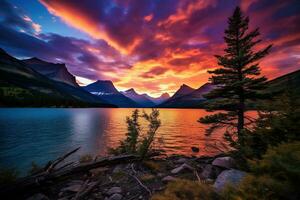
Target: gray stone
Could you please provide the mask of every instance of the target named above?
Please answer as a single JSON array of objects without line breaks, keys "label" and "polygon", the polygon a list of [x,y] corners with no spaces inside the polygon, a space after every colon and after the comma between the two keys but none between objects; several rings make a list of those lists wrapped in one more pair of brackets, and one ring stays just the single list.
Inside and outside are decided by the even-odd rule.
[{"label": "gray stone", "polygon": [[213,166],[223,167],[224,168],[229,169],[234,167],[235,163],[234,159],[230,157],[219,157],[215,159],[212,163]]},{"label": "gray stone", "polygon": [[60,190],[63,192],[69,191],[70,192],[77,192],[81,189],[81,185],[77,184],[73,185],[71,185]]},{"label": "gray stone", "polygon": [[174,162],[177,163],[181,163],[179,164],[185,163],[189,160],[186,158],[179,158],[179,159]]},{"label": "gray stone", "polygon": [[230,184],[234,186],[237,186],[246,175],[248,173],[238,170],[233,169],[229,170],[224,170],[217,178],[214,184],[214,188],[218,191],[220,191],[228,184]]},{"label": "gray stone", "polygon": [[117,193],[116,193],[112,195],[107,199],[110,200],[121,200],[122,199],[122,195]]},{"label": "gray stone", "polygon": [[171,171],[172,174],[177,174],[187,169],[188,170],[194,171],[192,170],[194,170],[194,168],[185,163],[180,166],[176,168]]},{"label": "gray stone", "polygon": [[168,182],[178,180],[174,177],[172,176],[167,176],[163,178],[162,181],[164,182]]},{"label": "gray stone", "polygon": [[49,198],[43,194],[42,193],[38,193],[36,194],[35,194],[32,196],[26,199],[27,200],[49,200]]},{"label": "gray stone", "polygon": [[208,179],[213,177],[214,175],[214,173],[213,166],[209,164],[207,164],[203,169],[203,170],[200,175],[202,179]]},{"label": "gray stone", "polygon": [[122,193],[122,191],[121,187],[114,187],[110,188],[107,192],[107,193],[109,196],[116,193]]}]

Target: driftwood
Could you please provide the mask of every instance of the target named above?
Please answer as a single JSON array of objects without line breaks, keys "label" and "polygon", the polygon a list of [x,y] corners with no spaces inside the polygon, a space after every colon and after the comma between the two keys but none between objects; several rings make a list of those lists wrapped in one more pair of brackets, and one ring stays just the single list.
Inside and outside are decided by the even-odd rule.
[{"label": "driftwood", "polygon": [[90,193],[101,181],[99,180],[100,181],[92,182],[89,184],[88,185],[88,181],[86,181],[82,188],[76,195],[72,200],[79,200],[84,198],[82,197],[84,197]]},{"label": "driftwood", "polygon": [[140,181],[137,176],[133,175],[137,173],[136,172],[134,168],[133,163],[131,166],[133,173],[133,174],[128,173],[128,175],[132,177],[138,182],[140,186],[144,188],[149,194],[151,197],[152,193],[151,190]]},{"label": "driftwood", "polygon": [[63,161],[68,157],[78,151],[81,147],[79,147],[67,153],[61,157],[60,157],[52,162],[49,167],[45,170],[48,174],[49,173],[53,170],[54,170],[54,169],[57,165]]},{"label": "driftwood", "polygon": [[[29,194],[37,191],[41,188],[45,186],[49,186],[59,179],[70,176],[75,174],[88,172],[89,170],[100,167],[114,165],[122,163],[122,164],[127,163],[135,162],[141,160],[140,156],[132,155],[123,155],[117,156],[107,157],[90,162],[91,163],[78,164],[75,166],[70,166],[71,163],[68,163],[57,169],[54,168],[60,163],[67,157],[76,152],[80,148],[77,148],[52,162],[45,167],[46,170],[40,173],[30,176],[18,179],[15,183],[5,186],[0,188],[0,194],[3,195],[16,196],[20,196],[23,194]],[[156,156],[155,154],[150,156]]]}]

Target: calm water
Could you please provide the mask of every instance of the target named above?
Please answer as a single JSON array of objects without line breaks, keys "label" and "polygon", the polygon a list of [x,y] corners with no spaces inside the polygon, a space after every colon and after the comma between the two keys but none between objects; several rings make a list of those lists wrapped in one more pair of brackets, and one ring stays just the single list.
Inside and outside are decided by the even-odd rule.
[{"label": "calm water", "polygon": [[[48,161],[55,158],[81,145],[81,148],[77,155],[89,153],[94,155],[98,154],[105,155],[107,148],[116,146],[126,133],[126,127],[125,118],[130,115],[133,109],[102,108],[84,109],[59,109],[47,108],[43,109],[39,108],[6,108],[0,110],[0,167],[14,167],[24,174],[29,168],[33,160],[38,164],[44,164]],[[192,155],[191,146],[195,146],[201,148],[199,155],[210,155],[216,153],[214,149],[205,148],[207,143],[214,143],[221,139],[220,135],[216,134],[208,138],[204,134],[205,127],[197,122],[198,118],[208,113],[203,110],[189,109],[160,109],[160,116],[162,125],[158,132],[158,137],[162,139],[156,144],[166,150],[167,154],[183,154]],[[150,112],[150,109],[145,109],[146,112]],[[142,122],[143,126],[146,123]],[[146,130],[145,125],[143,130]]]}]

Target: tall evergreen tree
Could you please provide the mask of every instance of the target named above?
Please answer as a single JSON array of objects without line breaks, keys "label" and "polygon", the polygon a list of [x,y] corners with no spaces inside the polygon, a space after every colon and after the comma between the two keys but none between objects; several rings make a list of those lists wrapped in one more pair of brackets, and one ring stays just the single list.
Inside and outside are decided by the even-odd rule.
[{"label": "tall evergreen tree", "polygon": [[211,71],[207,71],[212,74],[210,81],[214,84],[219,86],[216,89],[206,95],[207,99],[211,100],[207,108],[208,111],[223,110],[225,112],[209,115],[199,119],[199,122],[210,125],[206,133],[211,134],[215,129],[222,128],[227,128],[224,136],[231,144],[234,148],[239,149],[240,145],[243,145],[243,135],[246,123],[245,122],[245,111],[247,110],[246,101],[260,99],[261,95],[258,91],[263,89],[266,84],[266,78],[260,75],[260,69],[258,61],[267,55],[272,45],[270,45],[263,49],[257,51],[253,48],[262,40],[256,38],[259,34],[259,29],[257,28],[252,31],[248,31],[249,18],[243,15],[243,14],[238,6],[232,15],[228,20],[228,27],[225,31],[225,35],[224,39],[226,43],[226,47],[224,50],[224,55],[216,55],[218,63],[221,67]]}]

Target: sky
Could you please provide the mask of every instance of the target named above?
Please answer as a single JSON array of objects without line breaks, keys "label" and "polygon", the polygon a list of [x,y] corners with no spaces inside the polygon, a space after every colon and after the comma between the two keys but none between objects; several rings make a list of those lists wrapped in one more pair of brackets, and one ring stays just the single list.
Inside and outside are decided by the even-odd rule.
[{"label": "sky", "polygon": [[236,6],[240,6],[245,15],[250,17],[250,30],[259,27],[262,41],[256,48],[258,49],[273,44],[270,54],[259,63],[263,74],[270,79],[300,69],[300,0],[161,0],[36,0],[0,0],[0,47],[17,58],[37,57],[50,62],[61,63],[66,63],[68,69],[82,85],[88,84],[96,80],[111,80],[119,90],[133,88],[140,93],[146,92],[154,96],[158,96],[165,91],[172,94],[184,83],[196,89],[207,82],[209,77],[208,70],[218,67],[215,55],[222,55],[225,47],[223,38],[228,18],[233,12]]}]

